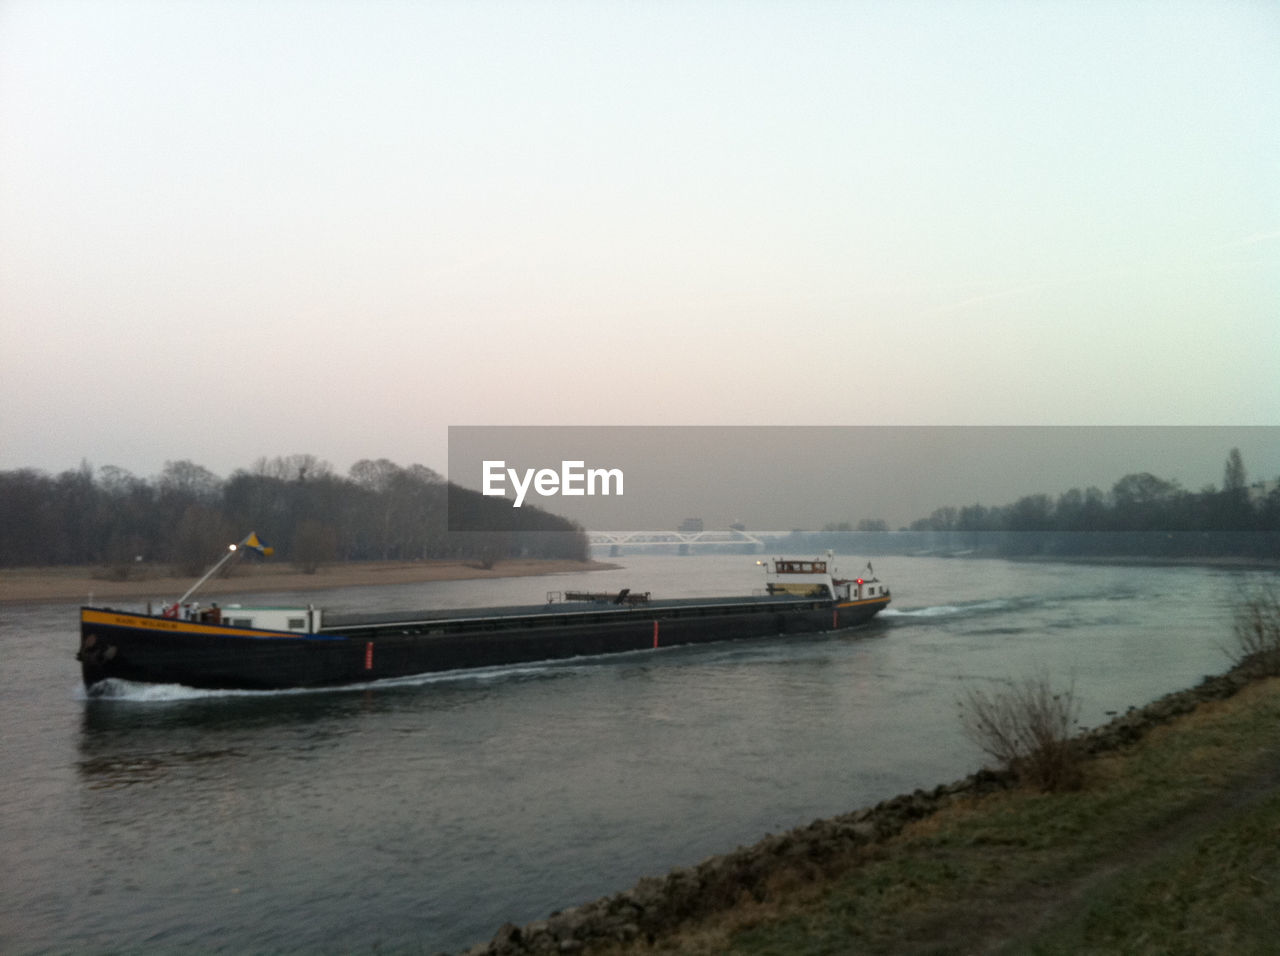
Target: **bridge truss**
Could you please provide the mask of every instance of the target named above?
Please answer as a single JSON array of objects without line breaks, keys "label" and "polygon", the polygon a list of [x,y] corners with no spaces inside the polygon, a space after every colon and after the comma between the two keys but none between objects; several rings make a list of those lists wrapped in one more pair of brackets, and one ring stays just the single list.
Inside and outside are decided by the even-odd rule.
[{"label": "bridge truss", "polygon": [[727,530],[707,530],[695,532],[665,531],[586,531],[589,545],[631,550],[640,549],[702,549],[722,547],[740,549],[747,547],[763,549],[769,539],[784,536],[784,532],[749,532],[731,529]]}]

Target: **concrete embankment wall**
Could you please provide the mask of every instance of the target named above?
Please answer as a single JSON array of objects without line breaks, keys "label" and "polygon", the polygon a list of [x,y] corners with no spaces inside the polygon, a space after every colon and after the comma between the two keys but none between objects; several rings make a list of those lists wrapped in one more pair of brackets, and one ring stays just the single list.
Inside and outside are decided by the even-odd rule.
[{"label": "concrete embankment wall", "polygon": [[[754,845],[709,858],[695,866],[674,869],[664,877],[645,877],[629,890],[563,911],[524,926],[504,925],[490,941],[471,947],[465,956],[521,956],[531,954],[580,952],[595,943],[657,937],[688,920],[734,905],[745,893],[762,900],[772,877],[784,872],[806,872],[818,878],[859,849],[894,837],[911,821],[925,818],[956,799],[1007,788],[1016,781],[1010,772],[983,770],[953,783],[892,798],[875,805],[765,838]],[[1141,739],[1150,729],[1196,709],[1203,702],[1228,698],[1269,672],[1260,662],[1245,662],[1220,675],[1207,677],[1194,688],[1172,693],[1076,738],[1086,754],[1097,754],[1123,747]]]}]

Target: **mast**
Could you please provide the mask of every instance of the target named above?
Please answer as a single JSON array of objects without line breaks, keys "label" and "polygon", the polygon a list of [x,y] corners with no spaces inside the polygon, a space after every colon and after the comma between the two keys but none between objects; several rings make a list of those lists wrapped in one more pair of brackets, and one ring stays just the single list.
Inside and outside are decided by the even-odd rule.
[{"label": "mast", "polygon": [[256,550],[265,555],[271,554],[273,549],[262,544],[257,537],[255,532],[251,532],[239,542],[229,545],[226,553],[198,580],[177,600],[175,606],[182,604],[231,559],[241,553],[244,548]]}]

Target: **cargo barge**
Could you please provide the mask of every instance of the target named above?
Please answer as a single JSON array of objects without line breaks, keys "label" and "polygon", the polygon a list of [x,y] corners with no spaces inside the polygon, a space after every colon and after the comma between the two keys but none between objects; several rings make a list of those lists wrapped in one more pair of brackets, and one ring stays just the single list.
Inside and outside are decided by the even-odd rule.
[{"label": "cargo barge", "polygon": [[768,578],[763,593],[736,597],[657,600],[633,592],[549,594],[544,605],[356,614],[328,613],[317,607],[260,607],[191,603],[181,601],[161,607],[158,612],[81,607],[79,660],[85,685],[90,691],[108,679],[209,689],[269,690],[342,686],[438,672],[648,650],[680,645],[838,630],[866,623],[890,603],[890,590],[871,573],[848,581],[833,577],[828,560],[774,559],[764,562]]}]

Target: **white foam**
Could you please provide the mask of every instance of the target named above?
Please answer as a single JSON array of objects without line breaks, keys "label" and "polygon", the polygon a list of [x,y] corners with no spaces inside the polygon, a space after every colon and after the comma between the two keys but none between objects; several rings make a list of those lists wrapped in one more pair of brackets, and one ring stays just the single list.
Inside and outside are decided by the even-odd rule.
[{"label": "white foam", "polygon": [[941,605],[909,610],[893,608],[888,608],[881,612],[881,616],[896,617],[936,617],[947,616],[975,611],[994,610],[1005,609],[1008,605],[1006,601],[999,600],[963,605]]},{"label": "white foam", "polygon": [[553,666],[564,667],[558,662],[436,672],[333,686],[266,690],[228,689],[201,689],[178,684],[154,684],[109,678],[94,685],[91,691],[79,686],[75,696],[81,700],[106,700],[133,703],[158,703],[236,697],[255,698],[307,694],[347,692],[381,688],[423,686],[435,683],[466,681],[497,681],[526,675],[543,673]]},{"label": "white foam", "polygon": [[215,697],[259,695],[270,692],[200,689],[177,684],[153,684],[109,678],[94,685],[91,690],[80,688],[77,696],[84,700],[105,700],[146,703],[180,701]]}]

